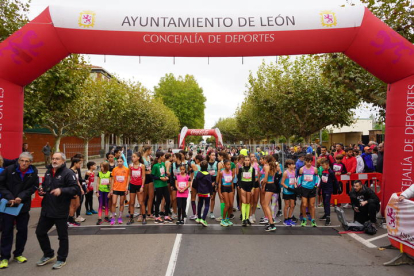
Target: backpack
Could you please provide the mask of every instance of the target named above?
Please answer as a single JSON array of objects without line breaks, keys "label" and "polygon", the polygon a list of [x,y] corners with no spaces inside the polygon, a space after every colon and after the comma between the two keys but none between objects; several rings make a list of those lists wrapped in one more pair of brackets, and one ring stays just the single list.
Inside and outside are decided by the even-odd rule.
[{"label": "backpack", "polygon": [[366,221],[364,224],[364,232],[369,235],[375,235],[377,232],[377,230],[370,221]]}]

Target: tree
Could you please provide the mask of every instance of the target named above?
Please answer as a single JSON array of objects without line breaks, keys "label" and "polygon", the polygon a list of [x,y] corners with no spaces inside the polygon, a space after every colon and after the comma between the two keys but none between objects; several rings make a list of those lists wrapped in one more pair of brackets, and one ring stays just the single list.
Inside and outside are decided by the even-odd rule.
[{"label": "tree", "polygon": [[60,142],[61,138],[70,134],[70,127],[73,127],[77,122],[76,115],[76,110],[71,109],[73,102],[77,100],[80,96],[84,87],[84,83],[87,79],[90,73],[90,69],[86,64],[83,58],[79,55],[74,54],[63,60],[45,73],[29,85],[25,87],[24,118],[24,123],[26,128],[35,127],[43,127],[49,129],[55,138],[55,151],[59,151]]},{"label": "tree", "polygon": [[244,136],[240,131],[238,127],[236,118],[232,117],[228,117],[230,118],[220,118],[213,128],[219,128],[223,138],[223,142],[226,143],[236,143],[241,140],[243,140]]},{"label": "tree", "polygon": [[24,2],[27,2],[22,4],[22,1],[14,0],[2,0],[0,3],[0,42],[4,40],[23,26],[28,22],[27,14],[29,10],[30,4],[30,0]]},{"label": "tree", "polygon": [[320,66],[321,60],[314,56],[301,56],[294,59],[287,57],[281,57],[278,63],[267,65],[263,63],[259,68],[256,76],[250,75],[247,94],[244,103],[236,114],[240,126],[247,128],[257,128],[266,136],[275,136],[282,135],[286,137],[296,136],[305,138],[309,140],[311,134],[329,125],[345,125],[351,123],[353,113],[349,111],[358,104],[358,98],[350,94],[344,94],[343,89],[335,87],[321,74]]},{"label": "tree", "polygon": [[197,129],[204,128],[204,114],[206,98],[203,93],[203,90],[192,75],[186,75],[184,78],[180,76],[176,79],[173,74],[166,74],[159,82],[158,86],[154,87],[154,92],[155,98],[162,100],[164,104],[172,110],[179,120],[180,128],[186,126],[190,129]]}]

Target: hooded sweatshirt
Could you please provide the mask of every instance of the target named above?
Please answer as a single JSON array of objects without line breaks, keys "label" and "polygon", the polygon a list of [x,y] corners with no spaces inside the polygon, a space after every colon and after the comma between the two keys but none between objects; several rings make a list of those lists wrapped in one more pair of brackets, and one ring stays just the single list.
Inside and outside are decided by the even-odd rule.
[{"label": "hooded sweatshirt", "polygon": [[199,171],[196,176],[194,180],[196,183],[197,190],[198,194],[209,194],[213,192],[213,188],[212,184],[213,182],[210,174],[206,171]]}]

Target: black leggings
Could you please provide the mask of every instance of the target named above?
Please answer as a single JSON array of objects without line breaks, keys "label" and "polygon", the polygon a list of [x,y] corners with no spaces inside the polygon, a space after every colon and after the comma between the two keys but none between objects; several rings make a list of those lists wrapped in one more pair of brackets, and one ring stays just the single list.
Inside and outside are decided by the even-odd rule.
[{"label": "black leggings", "polygon": [[163,197],[165,200],[165,214],[167,217],[170,213],[170,196],[167,185],[166,187],[162,187],[158,188],[155,189],[156,198],[155,211],[155,216],[158,217],[159,215],[159,208]]},{"label": "black leggings", "polygon": [[85,194],[85,204],[86,212],[93,210],[93,191],[87,191],[89,192]]},{"label": "black leggings", "polygon": [[81,195],[80,198],[80,204],[77,210],[76,211],[76,216],[78,217],[80,216],[82,204],[85,196],[83,195]]},{"label": "black leggings", "polygon": [[178,219],[179,221],[184,220],[184,217],[186,209],[187,201],[187,197],[177,197],[177,201],[178,215]]},{"label": "black leggings", "polygon": [[[198,205],[197,208],[197,212],[198,218],[202,218],[204,220],[206,219],[210,206],[210,197],[199,197]],[[204,209],[204,211],[202,217],[201,216],[201,210],[203,206],[203,202],[205,206]]]}]

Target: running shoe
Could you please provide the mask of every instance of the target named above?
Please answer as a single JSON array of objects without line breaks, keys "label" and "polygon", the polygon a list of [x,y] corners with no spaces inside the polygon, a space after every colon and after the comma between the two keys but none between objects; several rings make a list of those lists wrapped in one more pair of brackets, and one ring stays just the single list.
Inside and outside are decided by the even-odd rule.
[{"label": "running shoe", "polygon": [[141,215],[139,215],[137,221],[138,222],[142,222],[143,218],[143,216]]},{"label": "running shoe", "polygon": [[228,219],[227,218],[226,222],[228,225],[229,226],[233,226],[233,222],[232,222]]},{"label": "running shoe", "polygon": [[228,227],[229,226],[227,222],[225,221],[227,220],[222,220],[220,224],[220,225],[224,227]]},{"label": "running shoe", "polygon": [[308,220],[312,220],[312,218],[310,214],[311,213],[306,213]]},{"label": "running shoe", "polygon": [[145,217],[142,221],[142,225],[146,225],[147,223],[146,219]]},{"label": "running shoe", "polygon": [[71,227],[79,227],[81,224],[77,222],[73,221],[72,222],[68,222],[68,226]]},{"label": "running shoe", "polygon": [[209,226],[208,225],[207,221],[203,220],[201,220],[201,224],[205,227]]},{"label": "running shoe", "polygon": [[256,223],[256,219],[255,214],[252,215],[253,221],[255,223]]},{"label": "running shoe", "polygon": [[110,219],[107,217],[105,217],[104,220],[104,222],[110,222]]},{"label": "running shoe", "polygon": [[296,223],[297,222],[297,218],[294,216],[292,216],[291,221],[295,222]]},{"label": "running shoe", "polygon": [[158,224],[162,224],[165,222],[160,218],[162,217],[157,217],[154,221],[154,223]]},{"label": "running shoe", "polygon": [[290,220],[289,219],[285,219],[283,223],[285,226],[292,226]]},{"label": "running shoe", "polygon": [[328,217],[330,216],[326,217],[325,226],[327,226],[331,225],[330,217]]},{"label": "running shoe", "polygon": [[250,221],[246,219],[245,222],[246,220],[247,226],[251,226],[252,225]]},{"label": "running shoe", "polygon": [[305,227],[307,224],[307,220],[306,219],[302,219],[301,224],[302,227]]},{"label": "running shoe", "polygon": [[181,225],[181,221],[177,220],[176,223],[176,225]]},{"label": "running shoe", "polygon": [[92,215],[92,212],[88,210],[87,212],[86,210],[86,215]]},{"label": "running shoe", "polygon": [[311,221],[311,226],[313,227],[317,227],[316,221],[313,219]]},{"label": "running shoe", "polygon": [[98,214],[98,212],[93,209],[89,211],[93,214]]},{"label": "running shoe", "polygon": [[250,226],[253,222],[254,223],[253,217],[251,216],[250,215],[249,220]]},{"label": "running shoe", "polygon": [[201,218],[198,218],[194,221],[199,224],[200,224],[202,220]]},{"label": "running shoe", "polygon": [[191,216],[190,217],[191,220],[196,220],[197,219],[197,215],[193,215]]},{"label": "running shoe", "polygon": [[233,215],[232,213],[229,217],[230,220],[233,220],[235,217],[234,213]]},{"label": "running shoe", "polygon": [[243,220],[242,225],[242,227],[247,227],[247,223],[246,220]]},{"label": "running shoe", "polygon": [[27,258],[26,258],[22,256],[18,256],[14,258],[14,262],[15,261],[21,264],[22,263],[23,263],[27,262]]},{"label": "running shoe", "polygon": [[118,224],[122,224],[123,222],[122,217],[119,217],[118,220]]},{"label": "running shoe", "polygon": [[290,219],[289,221],[291,226],[294,227],[292,226],[296,226],[296,222],[295,222]]},{"label": "running shoe", "polygon": [[149,214],[148,216],[147,214],[147,220],[155,220],[155,218],[153,214]]},{"label": "running shoe", "polygon": [[174,213],[173,212],[171,217],[173,220],[178,219],[178,218],[177,214]]},{"label": "running shoe", "polygon": [[214,219],[218,222],[221,222],[222,218],[221,216]]},{"label": "running shoe", "polygon": [[324,214],[323,216],[318,219],[322,221],[325,220],[326,220],[327,216]]},{"label": "running shoe", "polygon": [[169,216],[165,216],[164,219],[165,222],[169,223],[173,223],[173,221]]},{"label": "running shoe", "polygon": [[2,261],[1,259],[0,265],[0,269],[4,269],[8,267],[8,260],[7,259],[3,259]]},{"label": "running shoe", "polygon": [[268,223],[268,219],[267,218],[263,218],[263,220],[259,220],[261,221],[258,223],[263,224],[267,224]]},{"label": "running shoe", "polygon": [[134,223],[134,219],[132,218],[131,217],[127,223],[127,225],[130,225]]},{"label": "running shoe", "polygon": [[114,225],[115,223],[115,218],[111,218],[110,223],[110,225]]},{"label": "running shoe", "polygon": [[276,215],[278,217],[282,216],[282,212],[279,210]]},{"label": "running shoe", "polygon": [[97,225],[101,225],[103,223],[102,219],[98,219],[97,223],[95,224]]},{"label": "running shoe", "polygon": [[65,264],[66,266],[66,262],[62,261],[57,261],[52,267],[52,269],[59,269],[63,267]]},{"label": "running shoe", "polygon": [[276,216],[277,217],[273,218],[274,223],[279,223],[282,221]]},{"label": "running shoe", "polygon": [[265,230],[265,231],[270,232],[271,231],[275,231],[276,229],[275,225],[270,225],[266,227]]},{"label": "running shoe", "polygon": [[37,266],[41,266],[45,265],[50,262],[54,261],[56,259],[55,255],[54,257],[47,257],[43,256],[36,264]]},{"label": "running shoe", "polygon": [[77,222],[84,222],[86,219],[81,216],[79,216],[74,220]]},{"label": "running shoe", "polygon": [[211,219],[215,219],[215,216],[213,212],[210,212],[210,216],[209,214],[210,218]]}]

